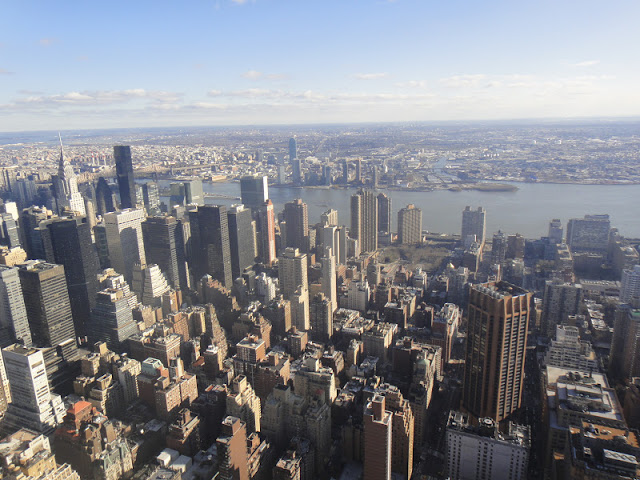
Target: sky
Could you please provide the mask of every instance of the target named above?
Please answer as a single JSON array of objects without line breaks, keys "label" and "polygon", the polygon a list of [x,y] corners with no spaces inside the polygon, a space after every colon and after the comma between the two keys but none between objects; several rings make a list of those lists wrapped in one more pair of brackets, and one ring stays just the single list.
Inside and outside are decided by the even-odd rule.
[{"label": "sky", "polygon": [[495,120],[507,119],[639,116],[640,112],[640,64],[638,60],[640,3],[635,0],[609,2],[586,0],[491,1],[433,0],[336,0],[86,1],[4,1],[0,18],[0,132],[92,128],[176,126]]}]

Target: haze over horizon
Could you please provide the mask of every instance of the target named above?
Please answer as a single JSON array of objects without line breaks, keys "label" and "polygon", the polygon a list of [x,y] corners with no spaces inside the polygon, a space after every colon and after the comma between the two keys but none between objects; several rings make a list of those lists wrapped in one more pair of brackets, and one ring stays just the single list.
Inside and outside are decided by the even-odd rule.
[{"label": "haze over horizon", "polygon": [[221,0],[188,4],[147,2],[94,4],[33,2],[6,4],[0,46],[0,131],[14,131],[224,125],[314,124],[333,123],[443,121],[637,116],[640,112],[640,95],[636,88],[640,75],[640,65],[628,61],[632,45],[640,44],[640,33],[634,23],[640,12],[640,4],[626,0],[613,4],[542,1],[532,5],[503,1],[482,2],[455,1],[443,3],[408,0],[357,2],[303,2],[264,0]]}]

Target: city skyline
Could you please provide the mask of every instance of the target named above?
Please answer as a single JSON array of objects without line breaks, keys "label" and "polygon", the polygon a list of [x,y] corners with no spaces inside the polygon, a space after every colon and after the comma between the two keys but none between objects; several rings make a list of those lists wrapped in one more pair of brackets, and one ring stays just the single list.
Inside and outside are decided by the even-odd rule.
[{"label": "city skyline", "polygon": [[638,44],[639,34],[632,23],[640,8],[635,2],[620,2],[605,7],[594,2],[576,9],[569,4],[516,5],[501,0],[477,5],[470,2],[439,4],[406,0],[368,2],[364,4],[338,2],[296,3],[261,0],[223,0],[187,6],[153,5],[143,2],[121,8],[112,4],[77,7],[73,4],[51,5],[40,1],[28,6],[16,3],[6,7],[7,24],[0,39],[0,131],[161,126],[292,124],[386,121],[450,121],[529,118],[621,117],[638,115],[640,96],[634,90],[640,71],[628,58],[629,45]]}]

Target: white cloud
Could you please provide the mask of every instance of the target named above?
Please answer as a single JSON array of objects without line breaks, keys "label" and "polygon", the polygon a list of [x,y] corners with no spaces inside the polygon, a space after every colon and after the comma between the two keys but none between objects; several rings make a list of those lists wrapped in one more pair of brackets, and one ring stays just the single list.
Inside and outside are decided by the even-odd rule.
[{"label": "white cloud", "polygon": [[247,0],[231,0],[232,2],[233,3],[237,5],[242,5],[247,3]]},{"label": "white cloud", "polygon": [[249,70],[243,73],[242,72],[242,77],[252,80],[258,80],[262,79],[271,80],[282,80],[287,78],[287,75],[280,73],[265,73],[260,71],[254,70]]},{"label": "white cloud", "polygon": [[483,74],[464,74],[462,75],[456,75],[448,77],[442,78],[439,81],[440,84],[448,88],[460,88],[479,87],[482,81],[484,81],[487,77]]},{"label": "white cloud", "polygon": [[600,63],[600,60],[586,60],[588,61],[583,61],[571,64],[572,67],[589,67],[597,65]]},{"label": "white cloud", "polygon": [[243,73],[242,75],[243,77],[248,79],[255,80],[262,78],[264,75],[264,73],[259,71],[254,70],[250,70],[248,71]]},{"label": "white cloud", "polygon": [[429,86],[425,80],[411,80],[409,81],[396,83],[395,86],[402,88],[408,88],[425,89]]},{"label": "white cloud", "polygon": [[376,73],[357,73],[352,75],[352,77],[361,80],[370,80],[384,78],[389,76],[389,74],[385,72],[380,72]]}]

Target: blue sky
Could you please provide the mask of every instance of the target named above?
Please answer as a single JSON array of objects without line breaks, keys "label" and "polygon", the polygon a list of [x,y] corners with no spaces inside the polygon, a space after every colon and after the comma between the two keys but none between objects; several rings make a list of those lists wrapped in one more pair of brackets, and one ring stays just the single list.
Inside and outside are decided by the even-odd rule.
[{"label": "blue sky", "polygon": [[126,2],[48,1],[4,2],[0,22],[0,131],[52,129],[200,125],[278,124],[379,121],[432,121],[600,116],[637,116],[640,112],[638,47],[640,43],[640,1],[575,1],[345,0],[274,0],[148,1],[133,0]]}]

